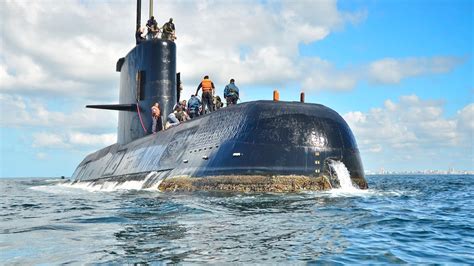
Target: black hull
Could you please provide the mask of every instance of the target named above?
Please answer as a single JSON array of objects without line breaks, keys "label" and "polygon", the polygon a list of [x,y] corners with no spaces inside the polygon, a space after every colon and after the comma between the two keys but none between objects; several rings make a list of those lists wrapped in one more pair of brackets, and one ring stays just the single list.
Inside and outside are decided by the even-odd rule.
[{"label": "black hull", "polygon": [[320,190],[330,188],[328,159],[342,161],[349,171],[352,181],[361,188],[367,188],[359,152],[351,130],[341,116],[331,109],[321,105],[290,102],[257,101],[232,106],[181,124],[174,128],[141,138],[126,144],[115,144],[87,156],[74,172],[73,177],[76,181],[91,181],[95,182],[139,180],[148,179],[143,186],[148,187],[159,184],[162,190],[196,189],[247,190],[270,191]]}]

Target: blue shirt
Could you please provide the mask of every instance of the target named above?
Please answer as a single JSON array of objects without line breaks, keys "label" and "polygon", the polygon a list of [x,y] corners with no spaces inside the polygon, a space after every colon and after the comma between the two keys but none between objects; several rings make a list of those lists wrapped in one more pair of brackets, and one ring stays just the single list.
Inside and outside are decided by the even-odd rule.
[{"label": "blue shirt", "polygon": [[188,109],[193,110],[195,111],[199,109],[200,103],[200,99],[195,96],[194,96],[190,98],[188,102]]},{"label": "blue shirt", "polygon": [[224,97],[226,98],[230,96],[239,96],[239,90],[237,86],[233,83],[230,83],[225,87],[224,92]]}]

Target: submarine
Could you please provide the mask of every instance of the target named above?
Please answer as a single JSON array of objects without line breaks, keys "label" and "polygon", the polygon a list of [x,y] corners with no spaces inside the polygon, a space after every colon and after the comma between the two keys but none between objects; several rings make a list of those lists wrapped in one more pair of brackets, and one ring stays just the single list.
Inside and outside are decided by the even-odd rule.
[{"label": "submarine", "polygon": [[[180,75],[176,69],[176,42],[157,38],[143,41],[132,48],[126,56],[117,60],[116,71],[120,73],[119,103],[110,105],[86,105],[90,108],[119,111],[117,142],[86,156],[72,175],[73,183],[82,182],[98,185],[109,182],[122,183],[140,180],[143,189],[156,189],[162,191],[183,191],[204,190],[227,191],[286,192],[327,190],[341,186],[330,163],[337,161],[344,164],[349,173],[352,184],[361,189],[368,188],[358,147],[350,127],[337,112],[321,104],[273,100],[260,100],[232,105],[181,123],[177,126],[151,134],[151,106],[156,102],[160,103],[162,120],[165,121],[180,97]],[[140,27],[141,13],[141,0],[137,0],[137,31]]]}]

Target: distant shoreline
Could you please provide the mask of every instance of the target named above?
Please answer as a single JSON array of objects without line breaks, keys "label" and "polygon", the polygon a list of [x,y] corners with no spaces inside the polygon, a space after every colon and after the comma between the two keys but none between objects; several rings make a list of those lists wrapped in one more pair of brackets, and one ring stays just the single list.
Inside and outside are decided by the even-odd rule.
[{"label": "distant shoreline", "polygon": [[[364,175],[369,176],[400,176],[404,175],[411,176],[443,176],[441,175],[448,176],[458,176],[463,175],[470,176],[474,176],[474,171],[468,171],[468,173],[382,173],[367,173]],[[35,179],[65,180],[71,180],[71,177],[68,177],[64,176],[64,179],[60,176],[59,177],[55,176],[57,177],[0,177],[1,180],[16,180],[21,179],[28,180]]]},{"label": "distant shoreline", "polygon": [[364,175],[369,176],[388,175],[426,175],[437,176],[446,175],[450,176],[451,175],[455,176],[464,175],[474,175],[474,172],[470,173],[367,173]]}]

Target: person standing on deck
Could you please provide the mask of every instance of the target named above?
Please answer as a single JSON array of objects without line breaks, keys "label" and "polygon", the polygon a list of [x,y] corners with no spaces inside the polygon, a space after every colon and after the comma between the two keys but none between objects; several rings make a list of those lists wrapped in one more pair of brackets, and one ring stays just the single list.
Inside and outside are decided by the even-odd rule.
[{"label": "person standing on deck", "polygon": [[188,102],[188,112],[191,119],[199,116],[199,109],[201,105],[201,101],[199,99],[196,95],[191,95],[191,97]]},{"label": "person standing on deck", "polygon": [[206,75],[198,86],[195,95],[198,95],[198,91],[202,88],[202,98],[201,96],[202,102],[202,109],[201,114],[205,114],[206,112],[206,106],[209,113],[213,111],[213,97],[215,88],[214,83],[210,80],[208,75]]},{"label": "person standing on deck", "polygon": [[235,85],[235,81],[234,79],[230,79],[230,83],[227,85],[226,86],[224,90],[224,96],[227,102],[227,106],[237,104],[237,100],[239,99],[239,90],[237,86]]}]

